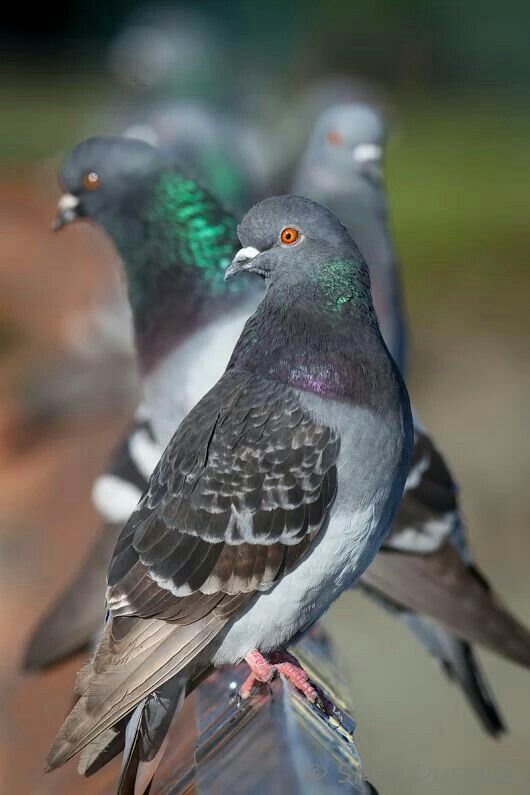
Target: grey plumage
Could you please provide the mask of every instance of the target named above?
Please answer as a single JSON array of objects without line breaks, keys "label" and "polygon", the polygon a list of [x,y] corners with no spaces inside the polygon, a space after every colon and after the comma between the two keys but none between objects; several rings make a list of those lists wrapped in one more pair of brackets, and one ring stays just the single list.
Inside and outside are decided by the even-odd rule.
[{"label": "grey plumage", "polygon": [[[121,256],[133,307],[133,324],[143,379],[144,403],[133,426],[93,491],[96,505],[106,527],[66,591],[54,603],[31,637],[25,657],[25,666],[36,670],[86,646],[99,630],[103,613],[102,596],[110,554],[121,528],[138,501],[155,464],[178,423],[221,375],[244,323],[263,293],[256,281],[234,286],[223,283],[224,269],[238,248],[235,221],[210,194],[180,170],[171,155],[139,141],[116,138],[93,138],[78,145],[66,159],[60,177],[68,199],[61,203],[58,217],[60,226],[82,217],[94,220],[108,233]],[[86,175],[97,172],[101,184],[96,189],[84,187]],[[146,416],[155,421],[146,425]]]},{"label": "grey plumage", "polygon": [[167,152],[187,173],[201,184],[206,185],[225,207],[240,216],[265,194],[267,167],[265,156],[267,149],[267,141],[263,132],[254,127],[246,117],[240,114],[221,112],[201,103],[173,99],[157,103],[147,111],[143,109],[140,115],[124,132],[127,137],[140,138]]},{"label": "grey plumage", "polygon": [[181,705],[186,695],[187,682],[176,677],[167,682],[142,701],[135,709],[126,726],[122,765],[116,795],[134,795],[135,792],[147,791],[165,747],[165,740],[172,718]]},{"label": "grey plumage", "polygon": [[386,141],[386,130],[381,117],[370,107],[360,104],[348,104],[328,108],[318,120],[300,163],[292,185],[292,192],[312,199],[331,209],[343,222],[362,253],[370,269],[374,304],[385,341],[398,366],[404,372],[405,360],[405,325],[396,252],[392,242],[383,177],[383,160]]},{"label": "grey plumage", "polygon": [[[461,551],[463,558],[452,557],[452,566],[457,567],[461,591],[450,590],[447,578],[440,586],[435,605],[424,598],[421,610],[442,622],[427,645],[430,651],[441,648],[438,635],[446,631],[445,657],[436,656],[444,666],[450,665],[465,695],[477,703],[468,683],[474,681],[473,692],[478,693],[483,689],[475,673],[479,666],[472,662],[472,650],[459,647],[457,638],[477,640],[475,621],[481,626],[480,641],[497,652],[527,665],[530,658],[530,636],[505,608],[499,609],[499,600],[488,586],[479,587],[471,569],[457,501],[457,489],[443,459],[423,430],[417,427],[414,462],[401,507],[396,517],[389,546],[400,553],[400,575],[395,568],[396,554],[390,559],[394,565],[379,575],[377,592],[389,603],[395,576],[402,576],[421,589],[423,580],[414,565],[415,555],[422,555],[422,564],[433,577],[440,577],[437,555],[444,557],[444,545],[449,542]],[[158,458],[156,444],[166,445],[174,428],[221,371],[228,354],[231,339],[235,339],[256,298],[243,292],[234,304],[224,304],[234,321],[229,329],[222,323],[202,330],[196,337],[196,347],[182,346],[177,338],[156,374],[145,380],[148,414],[157,418],[151,447],[145,443],[145,414],[140,416],[110,471],[95,486],[96,505],[106,520],[113,519],[112,536],[100,542],[110,549],[117,539],[121,525],[133,510],[146,484],[146,480]],[[77,637],[77,647],[85,645],[99,629],[101,618],[99,598],[93,599],[84,586],[95,577],[89,572],[93,560],[100,561],[95,553],[47,618],[58,649],[74,649],[73,639]],[[359,216],[365,219],[370,206],[375,210],[385,206],[381,183],[367,182],[370,197],[382,196],[369,206],[360,195],[361,180],[351,196],[351,206],[360,201]],[[400,307],[385,294],[385,280],[377,278],[378,259],[370,263],[376,287],[375,302],[382,314],[385,306],[395,314]],[[394,605],[396,614],[403,618],[408,609],[408,626],[414,631],[409,594],[400,593]],[[49,661],[50,644],[40,643],[31,658],[32,666],[37,667]],[[387,313],[387,322],[381,325],[396,359],[399,349],[388,330],[401,327]],[[394,258],[384,260],[383,272],[389,276],[390,295],[395,296]],[[375,214],[375,220],[367,226],[372,230],[382,230],[384,240],[388,240],[384,214]],[[459,612],[458,605],[462,595],[475,602],[474,614]],[[442,628],[445,610],[451,614],[451,634]],[[379,142],[383,140],[381,123],[377,120],[371,124]],[[83,609],[74,618],[71,607],[74,596]],[[429,623],[421,620],[420,641],[425,641]],[[363,163],[370,170],[377,167],[377,161],[368,157]],[[375,565],[382,567],[387,555],[384,547]],[[370,251],[389,251],[386,245],[372,245]],[[97,576],[103,584],[106,566],[102,565]],[[511,637],[518,637],[519,650],[513,649]],[[495,632],[489,632],[491,616],[495,616]],[[72,630],[71,619],[81,626],[83,631]],[[489,698],[484,698],[482,713],[487,712]],[[45,624],[38,634],[46,639],[47,629]],[[341,161],[346,177],[352,170]],[[362,137],[356,136],[355,145],[362,145]],[[349,216],[355,224],[356,215],[349,210]],[[464,671],[466,659],[470,662],[465,675]],[[170,385],[179,383],[177,393]],[[360,583],[367,582],[370,570]],[[450,650],[456,653],[448,662]],[[351,151],[349,164],[354,162]]]},{"label": "grey plumage", "polygon": [[[246,325],[224,375],[181,424],[150,479],[148,490],[122,532],[109,571],[107,597],[109,620],[91,665],[80,676],[77,689],[80,697],[53,744],[47,761],[55,768],[122,719],[154,691],[177,675],[188,678],[208,666],[239,662],[253,647],[265,654],[288,643],[313,622],[366,568],[384,539],[402,493],[412,449],[412,422],[406,389],[382,341],[370,296],[368,272],[359,252],[333,214],[304,199],[281,197],[266,200],[249,212],[238,230],[244,249],[228,272],[252,270],[267,279],[267,295]],[[141,715],[136,712],[126,744],[134,749]],[[294,245],[284,244],[280,233],[285,226],[299,230]]]},{"label": "grey plumage", "polygon": [[[471,647],[466,641],[477,641],[527,667],[530,663],[530,633],[501,604],[483,577],[476,577],[467,544],[458,502],[458,489],[444,459],[416,417],[414,458],[404,495],[389,537],[377,559],[360,581],[360,587],[400,619],[460,687],[486,731],[494,735],[502,734],[504,723]],[[330,108],[323,113],[314,130],[295,179],[293,190],[321,202],[335,212],[346,225],[364,255],[370,270],[374,303],[386,343],[400,369],[404,371],[406,342],[397,259],[392,243],[384,188],[383,161],[386,133],[382,118],[369,106],[350,103]]]}]

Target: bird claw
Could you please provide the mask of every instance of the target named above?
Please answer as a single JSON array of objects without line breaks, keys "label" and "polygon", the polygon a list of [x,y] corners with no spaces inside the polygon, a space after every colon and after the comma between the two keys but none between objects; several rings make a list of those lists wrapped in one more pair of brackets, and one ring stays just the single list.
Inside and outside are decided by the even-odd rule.
[{"label": "bird claw", "polygon": [[239,689],[239,695],[242,700],[246,700],[259,691],[262,685],[270,683],[277,673],[277,668],[266,660],[257,650],[253,650],[244,658],[249,666],[251,672]]},{"label": "bird claw", "polygon": [[252,650],[245,658],[251,672],[239,690],[237,705],[250,698],[265,684],[269,684],[277,674],[283,675],[295,689],[302,693],[306,699],[324,713],[335,727],[339,727],[342,723],[342,714],[324,694],[320,688],[311,681],[308,675],[295,657],[284,649],[279,649],[269,654],[270,662],[256,650]]}]

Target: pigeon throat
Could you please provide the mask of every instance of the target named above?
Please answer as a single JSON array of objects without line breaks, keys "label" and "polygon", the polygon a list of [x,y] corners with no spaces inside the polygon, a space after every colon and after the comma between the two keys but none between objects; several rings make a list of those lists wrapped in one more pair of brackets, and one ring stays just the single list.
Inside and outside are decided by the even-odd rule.
[{"label": "pigeon throat", "polygon": [[233,355],[229,366],[241,370],[250,370],[271,380],[322,396],[364,404],[378,401],[381,393],[380,388],[391,365],[383,345],[369,294],[359,310],[360,297],[355,304],[348,294],[331,290],[326,302],[327,293],[318,287],[302,297],[291,296],[291,300],[272,301],[270,292],[256,313],[248,322]]}]

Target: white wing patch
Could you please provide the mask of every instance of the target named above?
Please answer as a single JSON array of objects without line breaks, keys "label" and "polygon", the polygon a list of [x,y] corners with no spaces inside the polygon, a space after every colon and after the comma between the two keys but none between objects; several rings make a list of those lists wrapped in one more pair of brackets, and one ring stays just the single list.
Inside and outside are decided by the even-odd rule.
[{"label": "white wing patch", "polygon": [[145,429],[141,429],[134,432],[131,437],[128,444],[130,456],[136,467],[145,479],[148,480],[159,461],[163,452],[163,448],[155,443]]},{"label": "white wing patch", "polygon": [[410,469],[405,485],[404,490],[406,491],[416,489],[420,483],[423,473],[427,470],[430,464],[430,456],[426,454]]},{"label": "white wing patch", "polygon": [[142,495],[141,491],[134,485],[114,475],[107,474],[97,478],[92,491],[92,499],[94,505],[102,517],[104,521],[117,524],[126,522],[136,507]]},{"label": "white wing patch", "polygon": [[385,547],[405,552],[430,553],[436,551],[453,530],[458,517],[456,511],[450,511],[437,518],[433,518],[423,523],[418,527],[407,527],[392,535],[385,543]]}]

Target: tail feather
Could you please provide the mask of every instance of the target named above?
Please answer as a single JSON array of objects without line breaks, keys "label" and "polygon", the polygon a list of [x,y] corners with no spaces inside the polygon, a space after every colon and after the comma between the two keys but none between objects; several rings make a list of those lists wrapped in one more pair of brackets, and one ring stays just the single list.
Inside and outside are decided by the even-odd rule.
[{"label": "tail feather", "polygon": [[170,679],[196,663],[196,656],[215,638],[227,620],[211,614],[192,625],[179,626],[155,619],[137,621],[137,628],[133,627],[121,642],[112,646],[112,622],[108,624],[93,661],[93,675],[83,677],[83,693],[56,736],[47,758],[47,769],[51,770],[61,765],[127,715],[153,691],[159,689]]},{"label": "tail feather", "polygon": [[116,756],[123,751],[125,744],[125,735],[127,724],[127,717],[103,732],[83,749],[80,755],[78,766],[78,773],[87,777],[91,776],[102,768]]},{"label": "tail feather", "polygon": [[117,789],[117,795],[142,795],[147,792],[165,750],[167,732],[176,711],[180,709],[186,694],[187,680],[182,677],[175,677],[151,694],[138,705],[129,720],[125,735],[125,744],[121,771]]},{"label": "tail feather", "polygon": [[440,665],[448,677],[459,687],[484,730],[493,737],[498,738],[507,731],[505,722],[488,683],[471,646],[466,642],[456,637],[446,629],[427,618],[408,611],[400,611],[399,616],[421,643]]},{"label": "tail feather", "polygon": [[506,726],[488,683],[471,646],[440,624],[424,615],[419,614],[405,607],[379,591],[361,583],[362,592],[373,601],[401,620],[438,664],[448,677],[452,681],[459,687],[484,730],[493,737],[498,737],[507,731]]},{"label": "tail feather", "polygon": [[66,589],[58,598],[38,624],[29,641],[22,663],[25,670],[38,670],[58,662],[90,646],[100,630],[103,623],[105,611],[104,599],[107,569],[121,529],[121,525],[107,525],[94,544],[77,575]]},{"label": "tail feather", "polygon": [[386,596],[395,603],[415,612],[427,615],[464,640],[484,645],[499,654],[526,667],[530,667],[530,632],[502,603],[475,568],[464,563],[450,542],[446,542],[435,553],[418,555],[382,550],[362,577],[362,584]]}]

